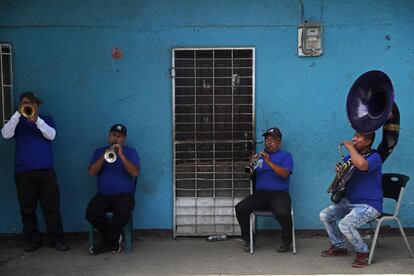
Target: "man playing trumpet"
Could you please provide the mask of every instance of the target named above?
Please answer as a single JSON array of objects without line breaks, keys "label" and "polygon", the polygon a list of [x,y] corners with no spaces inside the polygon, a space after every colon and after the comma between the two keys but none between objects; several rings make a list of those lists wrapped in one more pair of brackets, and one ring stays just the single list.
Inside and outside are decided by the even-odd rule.
[{"label": "man playing trumpet", "polygon": [[[97,176],[97,181],[98,193],[92,198],[87,207],[86,212],[86,218],[95,228],[99,230],[101,237],[100,241],[89,250],[94,255],[109,251],[115,253],[121,250],[119,242],[121,234],[130,217],[135,205],[135,183],[140,171],[140,159],[138,153],[135,149],[124,145],[128,128],[121,124],[115,124],[110,129],[108,137],[109,147],[102,147],[95,150],[89,166],[89,174],[92,176]],[[113,212],[113,216],[111,220],[105,216],[105,212]]]},{"label": "man playing trumpet", "polygon": [[36,212],[38,201],[40,202],[45,219],[51,245],[53,247],[60,251],[68,250],[70,248],[64,243],[62,222],[60,212],[60,207],[59,190],[54,169],[53,168],[54,163],[52,149],[52,142],[55,138],[56,133],[54,121],[51,116],[39,116],[38,109],[42,102],[33,92],[26,92],[20,95],[20,104],[19,108],[1,130],[4,139],[14,138],[16,142],[15,173],[15,180],[20,208],[23,224],[23,232],[26,242],[24,250],[28,252],[37,250],[42,244],[42,240],[38,229]]},{"label": "man playing trumpet", "polygon": [[263,133],[265,146],[265,150],[252,157],[251,163],[258,163],[252,159],[263,158],[263,163],[255,168],[248,170],[251,176],[255,178],[255,193],[250,195],[240,202],[235,206],[236,214],[241,230],[242,237],[245,242],[244,250],[250,253],[250,241],[249,232],[250,222],[250,215],[253,210],[270,210],[273,214],[281,226],[281,238],[282,242],[276,251],[281,252],[287,252],[292,242],[292,230],[291,201],[289,193],[289,177],[293,169],[293,160],[290,153],[279,149],[282,138],[282,133],[278,128],[274,127],[269,129]]}]

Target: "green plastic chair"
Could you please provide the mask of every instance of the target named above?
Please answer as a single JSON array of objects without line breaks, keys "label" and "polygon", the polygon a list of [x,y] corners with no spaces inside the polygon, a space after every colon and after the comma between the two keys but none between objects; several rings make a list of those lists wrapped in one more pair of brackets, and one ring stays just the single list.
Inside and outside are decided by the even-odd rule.
[{"label": "green plastic chair", "polygon": [[[132,244],[133,238],[132,240],[133,232],[133,224],[132,213],[131,216],[124,228],[123,231],[122,235],[122,239],[124,243],[124,248],[126,253],[128,254],[132,252]],[[95,244],[95,229],[93,225],[90,225],[89,232],[89,249],[91,249]],[[106,212],[106,217],[110,219],[112,219],[113,215],[113,212]]]}]

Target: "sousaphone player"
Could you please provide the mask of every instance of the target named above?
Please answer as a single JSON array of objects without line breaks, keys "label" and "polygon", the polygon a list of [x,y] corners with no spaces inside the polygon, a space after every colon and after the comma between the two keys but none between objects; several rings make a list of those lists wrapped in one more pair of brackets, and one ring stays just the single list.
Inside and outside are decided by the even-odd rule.
[{"label": "sousaphone player", "polygon": [[[368,265],[369,250],[367,245],[363,240],[357,229],[368,222],[378,217],[382,210],[383,191],[381,186],[382,164],[391,152],[397,143],[399,131],[399,112],[397,106],[394,102],[394,93],[391,81],[387,75],[380,71],[370,71],[359,77],[352,87],[348,95],[346,107],[349,121],[356,132],[351,140],[345,140],[340,143],[350,152],[344,159],[345,163],[337,166],[337,175],[328,190],[332,194],[331,198],[334,204],[320,211],[320,219],[328,234],[330,241],[329,249],[321,252],[321,257],[330,257],[343,256],[349,254],[343,235],[348,239],[357,254],[352,267],[364,267]],[[371,150],[375,137],[375,130],[383,125],[383,138],[377,150]]]}]

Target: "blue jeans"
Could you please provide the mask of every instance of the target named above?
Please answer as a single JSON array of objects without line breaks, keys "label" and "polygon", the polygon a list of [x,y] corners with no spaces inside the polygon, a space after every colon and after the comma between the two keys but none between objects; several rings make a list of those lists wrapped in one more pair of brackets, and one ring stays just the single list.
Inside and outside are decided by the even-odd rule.
[{"label": "blue jeans", "polygon": [[[323,224],[329,237],[331,244],[338,248],[347,249],[342,234],[347,238],[354,248],[356,252],[363,253],[368,253],[369,251],[367,244],[362,239],[357,229],[362,225],[363,225],[379,216],[380,213],[374,208],[366,204],[352,204],[345,198],[343,198],[340,203],[332,205],[324,209],[320,213],[320,220]],[[339,221],[338,225],[335,223]]]}]

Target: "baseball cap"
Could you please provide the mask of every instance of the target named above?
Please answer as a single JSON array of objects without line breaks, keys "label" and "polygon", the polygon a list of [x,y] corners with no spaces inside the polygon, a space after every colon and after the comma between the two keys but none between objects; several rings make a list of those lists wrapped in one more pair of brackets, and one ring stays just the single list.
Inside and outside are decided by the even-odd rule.
[{"label": "baseball cap", "polygon": [[127,128],[122,124],[115,124],[112,126],[111,127],[109,132],[119,132],[123,134],[125,137],[127,134]]},{"label": "baseball cap", "polygon": [[33,92],[32,91],[28,91],[23,93],[20,95],[20,102],[23,98],[27,98],[32,102],[37,102],[39,105],[42,104],[42,100]]},{"label": "baseball cap", "polygon": [[269,136],[269,135],[274,137],[282,139],[280,138],[282,138],[282,134],[280,130],[276,127],[273,127],[265,131],[262,135],[263,136]]}]

